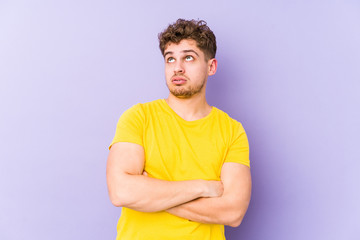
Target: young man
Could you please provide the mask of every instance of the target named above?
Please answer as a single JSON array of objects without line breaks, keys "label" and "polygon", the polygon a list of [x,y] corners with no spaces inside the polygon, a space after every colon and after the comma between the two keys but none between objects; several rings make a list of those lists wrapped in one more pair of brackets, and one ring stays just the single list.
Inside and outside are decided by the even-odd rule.
[{"label": "young man", "polygon": [[111,143],[107,166],[107,180],[110,198],[114,205],[123,208],[117,227],[118,234],[117,239],[128,240],[206,239],[211,240],[224,239],[224,225],[235,227],[241,223],[250,201],[251,183],[248,140],[241,124],[219,109],[209,106],[206,100],[205,93],[208,76],[215,74],[217,68],[215,36],[204,21],[186,20],[180,19],[159,34],[160,48],[165,60],[165,79],[170,92],[168,98],[133,106],[124,113],[119,119],[114,139]]}]

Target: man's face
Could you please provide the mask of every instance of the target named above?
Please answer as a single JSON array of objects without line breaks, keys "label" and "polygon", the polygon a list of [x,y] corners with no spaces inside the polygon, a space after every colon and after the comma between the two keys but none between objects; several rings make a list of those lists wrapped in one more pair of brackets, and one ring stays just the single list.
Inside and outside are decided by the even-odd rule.
[{"label": "man's face", "polygon": [[215,59],[206,60],[203,51],[198,48],[195,40],[189,39],[184,39],[177,44],[169,42],[164,51],[165,65],[165,73],[166,83],[170,91],[170,93],[179,98],[189,98],[196,94],[205,94],[206,83],[209,75],[213,75],[215,72],[210,69],[212,69],[212,65]]}]

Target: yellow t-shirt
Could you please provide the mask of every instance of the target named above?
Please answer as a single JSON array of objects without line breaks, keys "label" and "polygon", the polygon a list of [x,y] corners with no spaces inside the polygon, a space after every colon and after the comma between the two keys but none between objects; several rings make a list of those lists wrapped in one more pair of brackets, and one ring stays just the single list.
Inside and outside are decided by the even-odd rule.
[{"label": "yellow t-shirt", "polygon": [[[160,99],[147,103],[135,105],[123,113],[118,122],[115,136],[110,146],[117,142],[129,142],[138,144],[144,147],[145,153],[145,170],[150,177],[171,181],[191,180],[195,179],[214,180],[220,180],[221,169],[224,162],[235,162],[249,166],[249,148],[246,134],[241,124],[228,116],[225,112],[213,107],[209,115],[201,119],[193,121],[185,121],[171,109],[164,99]],[[216,240],[225,239],[224,226],[216,224],[204,224],[190,221],[170,214],[166,212],[145,213],[126,208],[123,208],[117,227],[118,234],[116,239],[127,240],[171,240],[175,239],[188,240]]]}]

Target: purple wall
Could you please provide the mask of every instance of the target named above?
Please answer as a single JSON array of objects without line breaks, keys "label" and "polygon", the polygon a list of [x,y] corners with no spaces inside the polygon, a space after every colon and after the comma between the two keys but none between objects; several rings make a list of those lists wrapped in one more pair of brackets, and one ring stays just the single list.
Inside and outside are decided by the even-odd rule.
[{"label": "purple wall", "polygon": [[360,239],[359,141],[360,129],[360,1],[227,1],[184,1],[180,2],[158,1],[90,1],[2,0],[0,6],[0,239],[38,239],[114,239],[120,210],[112,206],[107,195],[105,172],[108,145],[113,137],[118,117],[126,109],[134,104],[167,97],[167,89],[164,82],[163,61],[157,45],[157,33],[179,17],[205,19],[217,36],[219,68],[217,74],[211,78],[208,88],[208,101],[243,123],[250,141],[253,182],[253,193],[250,208],[241,226],[235,229],[227,228],[227,239],[267,240],[342,239],[351,240]]}]

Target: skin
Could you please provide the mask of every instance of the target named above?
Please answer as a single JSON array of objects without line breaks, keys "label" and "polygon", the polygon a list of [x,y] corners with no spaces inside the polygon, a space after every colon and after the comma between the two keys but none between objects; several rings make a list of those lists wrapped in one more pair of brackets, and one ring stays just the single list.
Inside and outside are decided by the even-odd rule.
[{"label": "skin", "polygon": [[[216,60],[211,60],[209,63],[204,59],[203,52],[198,49],[194,40],[188,40],[186,41],[181,41],[179,44],[169,43],[166,48],[164,53],[165,63],[165,73],[166,83],[169,89],[170,93],[178,98],[190,98],[196,94],[204,94],[205,86],[208,76],[208,67]],[[179,84],[172,80],[179,78],[183,79],[187,82],[184,84]]]},{"label": "skin", "polygon": [[221,175],[221,180],[224,187],[224,191],[222,195],[218,197],[208,198],[200,198],[177,206],[169,209],[166,211],[179,217],[185,218],[189,220],[204,223],[211,223],[227,225],[233,227],[239,226],[247,210],[250,201],[251,191],[251,179],[250,170],[247,166],[237,163],[228,162],[223,164]]},{"label": "skin", "polygon": [[186,181],[166,181],[148,177],[143,174],[144,168],[144,148],[140,145],[132,143],[120,142],[113,145],[110,150],[107,163],[107,181],[110,199],[113,204],[118,207],[125,207],[144,212],[152,212],[163,211],[189,201],[202,197],[214,197],[221,196],[223,192],[223,184],[219,181],[192,180]]},{"label": "skin", "polygon": [[[216,73],[217,65],[217,61],[215,58],[209,59],[206,58],[204,53],[197,46],[195,40],[182,40],[179,44],[169,43],[168,44],[164,51],[165,69],[165,79],[170,92],[166,101],[175,112],[184,119],[188,121],[196,120],[205,117],[210,113],[212,108],[206,101],[206,87],[208,76],[214,75]],[[177,77],[185,78],[186,84],[178,85],[171,80]],[[187,93],[187,96],[180,96],[173,93]]]},{"label": "skin", "polygon": [[[178,181],[174,182],[161,180],[148,177],[144,170],[144,148],[138,144],[119,142],[114,144],[110,150],[107,165],[107,180],[110,199],[115,206],[126,207],[136,210],[146,212],[166,211],[171,214],[194,221],[205,223],[223,224],[235,227],[241,223],[249,204],[251,192],[251,179],[250,170],[247,166],[236,163],[223,163],[221,174],[221,181],[208,181],[202,180]],[[217,63],[216,58],[208,59],[197,46],[195,41],[186,39],[177,44],[169,42],[164,52],[166,83],[169,89],[169,95],[166,102],[179,116],[188,121],[192,121],[205,117],[210,113],[212,108],[206,101],[205,91],[208,77],[216,73]]]}]

